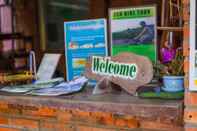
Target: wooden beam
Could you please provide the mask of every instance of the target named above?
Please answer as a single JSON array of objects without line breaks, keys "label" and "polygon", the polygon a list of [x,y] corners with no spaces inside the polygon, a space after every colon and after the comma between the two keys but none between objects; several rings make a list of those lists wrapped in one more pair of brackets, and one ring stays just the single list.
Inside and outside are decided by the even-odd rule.
[{"label": "wooden beam", "polygon": [[157,30],[170,31],[174,31],[179,32],[183,31],[183,27],[157,27]]}]

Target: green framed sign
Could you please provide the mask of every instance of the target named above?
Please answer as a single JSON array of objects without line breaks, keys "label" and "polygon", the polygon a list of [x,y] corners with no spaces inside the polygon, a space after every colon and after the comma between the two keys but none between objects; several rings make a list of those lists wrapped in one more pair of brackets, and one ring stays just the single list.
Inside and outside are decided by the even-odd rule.
[{"label": "green framed sign", "polygon": [[156,40],[157,36],[156,29],[156,6],[140,6],[142,7],[137,7],[117,8],[113,8],[109,9],[110,29],[110,39],[111,51],[111,55],[116,55],[122,52],[131,52],[140,55],[147,56],[151,61],[155,62],[157,59],[157,51]]}]

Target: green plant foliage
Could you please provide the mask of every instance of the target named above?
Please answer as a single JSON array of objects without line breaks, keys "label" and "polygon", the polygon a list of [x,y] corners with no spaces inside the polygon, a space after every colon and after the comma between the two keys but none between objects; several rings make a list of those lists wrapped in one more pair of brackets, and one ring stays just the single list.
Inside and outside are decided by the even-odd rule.
[{"label": "green plant foliage", "polygon": [[176,51],[176,55],[175,57],[171,62],[164,64],[163,65],[160,61],[153,65],[154,69],[154,72],[156,78],[161,77],[165,75],[166,76],[183,76],[184,74],[184,68],[183,70],[184,64],[184,57],[182,52],[183,51],[179,49]]}]

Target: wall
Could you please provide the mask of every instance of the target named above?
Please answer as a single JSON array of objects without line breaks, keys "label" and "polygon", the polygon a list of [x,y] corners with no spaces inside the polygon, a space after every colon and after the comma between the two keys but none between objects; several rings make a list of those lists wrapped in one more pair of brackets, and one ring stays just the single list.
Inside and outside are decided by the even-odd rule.
[{"label": "wall", "polygon": [[[15,15],[15,32],[22,33],[22,35],[27,36],[25,37],[30,37],[30,39],[25,41],[26,51],[29,52],[29,50],[34,49],[32,50],[36,51],[36,58],[39,58],[40,48],[39,38],[38,23],[37,4],[37,0],[29,0],[31,1],[23,0],[14,0],[13,5],[14,5]],[[25,43],[21,40],[15,41],[19,43]],[[19,45],[21,44],[16,44]],[[30,44],[27,44],[28,43]]]},{"label": "wall", "polygon": [[184,40],[183,44],[184,50],[185,61],[184,66],[185,67],[184,70],[186,74],[185,77],[185,88],[186,86],[185,93],[185,112],[184,116],[185,126],[185,131],[197,131],[197,93],[193,92],[190,92],[188,88],[189,86],[189,77],[188,79],[189,73],[189,39],[190,35],[189,26],[189,9],[190,1],[188,0],[183,0],[184,6]]},{"label": "wall", "polygon": [[[91,89],[87,92],[82,92],[74,95],[58,97],[46,97],[16,96],[7,96],[1,93],[0,98],[0,131],[183,131],[182,121],[181,117],[182,111],[182,102],[178,102],[172,101],[168,102],[160,100],[151,100],[153,101],[139,99],[125,94],[124,96],[114,95],[106,94],[108,95],[95,96],[91,96]],[[121,99],[121,103],[119,99],[118,101],[117,98]]]}]

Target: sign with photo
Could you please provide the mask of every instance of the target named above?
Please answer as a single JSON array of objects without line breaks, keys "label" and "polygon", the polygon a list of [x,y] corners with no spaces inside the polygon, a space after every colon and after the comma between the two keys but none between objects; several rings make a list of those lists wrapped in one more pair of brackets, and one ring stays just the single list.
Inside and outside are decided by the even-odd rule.
[{"label": "sign with photo", "polygon": [[144,6],[146,7],[141,7],[121,8],[113,8],[109,10],[110,24],[110,34],[111,40],[110,38],[111,46],[111,54],[114,55],[118,54],[121,52],[130,52],[135,53],[139,55],[147,56],[151,61],[155,62],[157,58],[156,47],[156,7],[154,6]]},{"label": "sign with photo", "polygon": [[84,20],[80,21],[66,22],[64,23],[65,35],[65,48],[66,62],[67,76],[67,80],[69,81],[79,76],[84,72],[87,59],[91,56],[95,55],[98,56],[106,56],[107,54],[107,43],[106,24],[106,20],[104,19],[96,19],[94,20]]},{"label": "sign with photo", "polygon": [[197,26],[196,28],[197,22],[197,16],[196,12],[197,2],[192,0],[189,2],[191,3],[190,10],[191,10],[190,13],[190,65],[189,82],[189,89],[192,91],[197,91],[197,32],[196,34],[197,30]]}]

